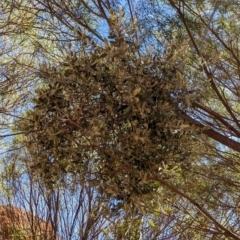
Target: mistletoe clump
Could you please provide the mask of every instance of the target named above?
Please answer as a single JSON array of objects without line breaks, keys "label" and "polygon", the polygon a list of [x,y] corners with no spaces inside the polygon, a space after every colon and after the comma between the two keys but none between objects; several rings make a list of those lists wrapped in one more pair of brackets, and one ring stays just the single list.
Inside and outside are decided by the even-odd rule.
[{"label": "mistletoe clump", "polygon": [[44,86],[36,91],[35,107],[25,115],[28,120],[22,120],[18,127],[23,131],[28,131],[28,135],[23,142],[31,156],[31,163],[32,171],[39,174],[50,183],[56,183],[65,176],[78,174],[94,186],[99,186],[99,191],[106,191],[111,196],[122,200],[153,193],[159,186],[151,177],[155,176],[161,178],[171,178],[172,169],[182,169],[189,164],[194,143],[193,128],[186,123],[180,118],[178,113],[186,110],[194,96],[190,94],[188,81],[181,73],[185,63],[179,59],[175,50],[171,50],[163,55],[159,54],[152,59],[152,54],[141,55],[138,50],[122,40],[118,45],[105,42],[105,47],[96,47],[92,50],[76,54],[71,54],[58,69],[48,68],[43,69],[41,75],[45,82]]}]

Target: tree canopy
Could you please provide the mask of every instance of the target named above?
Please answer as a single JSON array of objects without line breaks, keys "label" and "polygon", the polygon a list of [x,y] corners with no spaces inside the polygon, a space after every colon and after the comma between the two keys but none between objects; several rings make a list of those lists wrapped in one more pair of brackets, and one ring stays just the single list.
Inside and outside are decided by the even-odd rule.
[{"label": "tree canopy", "polygon": [[[239,102],[239,25],[237,20],[240,14],[238,1],[223,1],[153,0],[149,1],[135,0],[118,1],[104,0],[43,0],[8,0],[1,4],[1,85],[1,125],[2,169],[1,173],[2,203],[24,208],[51,224],[54,239],[240,239],[239,218],[239,161],[240,143]],[[67,207],[67,198],[72,205]]]}]

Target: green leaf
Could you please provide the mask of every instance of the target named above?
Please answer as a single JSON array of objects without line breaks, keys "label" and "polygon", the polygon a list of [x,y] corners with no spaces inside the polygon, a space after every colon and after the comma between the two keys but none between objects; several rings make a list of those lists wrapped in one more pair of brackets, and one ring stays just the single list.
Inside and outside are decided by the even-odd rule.
[{"label": "green leaf", "polygon": [[155,222],[154,224],[153,220],[149,219],[148,221],[150,226],[153,227],[155,227]]}]

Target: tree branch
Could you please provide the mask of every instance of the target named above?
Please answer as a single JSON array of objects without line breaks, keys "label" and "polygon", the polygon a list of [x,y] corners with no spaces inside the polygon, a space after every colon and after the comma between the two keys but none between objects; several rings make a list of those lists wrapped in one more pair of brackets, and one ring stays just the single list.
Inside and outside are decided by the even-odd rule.
[{"label": "tree branch", "polygon": [[211,215],[201,206],[194,200],[186,194],[182,192],[175,187],[161,179],[155,177],[151,177],[150,180],[156,181],[160,183],[164,186],[171,190],[171,191],[176,193],[180,196],[187,200],[194,206],[210,221],[219,229],[223,231],[222,234],[227,237],[231,237],[231,238],[236,240],[240,240],[240,237],[228,229],[226,228],[221,224]]},{"label": "tree branch", "polygon": [[182,112],[177,113],[185,120],[191,124],[202,129],[202,133],[213,139],[222,144],[238,152],[240,152],[240,143],[227,137],[211,129],[204,129],[205,126],[197,121],[186,114]]}]

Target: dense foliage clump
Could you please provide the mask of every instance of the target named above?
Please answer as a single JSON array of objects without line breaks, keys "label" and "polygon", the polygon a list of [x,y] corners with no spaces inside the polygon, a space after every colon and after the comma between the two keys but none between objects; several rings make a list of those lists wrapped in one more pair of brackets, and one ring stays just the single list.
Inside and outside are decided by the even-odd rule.
[{"label": "dense foliage clump", "polygon": [[162,178],[170,178],[174,171],[171,169],[178,171],[189,166],[194,138],[191,127],[180,119],[178,114],[183,111],[189,106],[192,96],[188,88],[188,82],[181,73],[185,62],[168,60],[164,55],[154,56],[159,60],[150,61],[151,55],[140,56],[136,49],[130,48],[126,42],[122,41],[121,46],[105,43],[105,48],[97,48],[84,54],[74,54],[65,61],[58,69],[48,68],[42,69],[41,76],[45,82],[44,86],[36,91],[35,104],[34,108],[27,113],[28,120],[20,121],[19,129],[24,130],[28,129],[29,133],[24,143],[30,154],[32,161],[31,165],[33,170],[41,174],[48,183],[57,183],[64,174],[78,174],[87,173],[92,185],[99,185],[99,190],[103,189],[119,199],[127,199],[131,196],[151,193],[159,187],[151,178],[155,176]]}]

